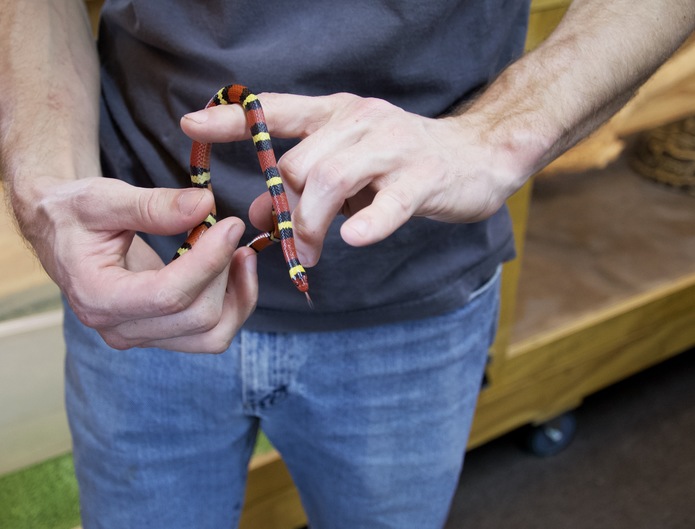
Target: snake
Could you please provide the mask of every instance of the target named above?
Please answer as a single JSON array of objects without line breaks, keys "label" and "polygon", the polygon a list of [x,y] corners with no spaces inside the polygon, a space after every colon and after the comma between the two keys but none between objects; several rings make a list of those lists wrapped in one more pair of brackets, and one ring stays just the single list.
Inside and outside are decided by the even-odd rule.
[{"label": "snake", "polygon": [[[290,209],[282,178],[278,167],[262,106],[257,96],[244,85],[230,84],[220,89],[207,103],[206,109],[220,105],[237,104],[243,108],[259,162],[272,202],[272,212],[273,230],[256,235],[247,245],[257,253],[279,241],[291,280],[300,292],[305,294],[309,306],[314,307],[308,292],[309,286],[307,274],[298,257],[295,245]],[[190,153],[190,178],[192,187],[209,189],[212,193],[210,162],[212,144],[193,141]],[[190,232],[175,254],[173,259],[177,259],[193,248],[196,243],[217,221],[216,207],[213,203],[212,210],[205,219]]]}]

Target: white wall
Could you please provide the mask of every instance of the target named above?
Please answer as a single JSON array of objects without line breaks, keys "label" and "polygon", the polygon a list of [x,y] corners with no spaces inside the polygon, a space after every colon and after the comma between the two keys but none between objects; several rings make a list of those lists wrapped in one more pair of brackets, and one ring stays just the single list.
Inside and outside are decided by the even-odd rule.
[{"label": "white wall", "polygon": [[70,451],[70,440],[64,406],[63,380],[65,348],[62,333],[62,310],[55,310],[34,315],[0,322],[0,475]]}]

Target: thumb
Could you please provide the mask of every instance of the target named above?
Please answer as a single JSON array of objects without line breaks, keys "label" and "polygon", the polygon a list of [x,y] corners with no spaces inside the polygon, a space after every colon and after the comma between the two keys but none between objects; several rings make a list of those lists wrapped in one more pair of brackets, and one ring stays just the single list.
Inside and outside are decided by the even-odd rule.
[{"label": "thumb", "polygon": [[81,219],[95,229],[112,230],[116,229],[138,231],[160,235],[169,235],[181,233],[200,223],[210,212],[214,206],[214,199],[210,190],[194,188],[178,189],[158,188],[152,189],[136,187],[121,181],[104,178],[100,178],[93,181],[89,191],[82,194],[80,198],[82,205],[80,213]]}]

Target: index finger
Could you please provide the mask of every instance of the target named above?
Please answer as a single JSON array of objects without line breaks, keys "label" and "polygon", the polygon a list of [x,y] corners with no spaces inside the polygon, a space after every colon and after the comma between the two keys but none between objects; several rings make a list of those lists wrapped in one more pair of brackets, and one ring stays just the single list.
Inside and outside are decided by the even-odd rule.
[{"label": "index finger", "polygon": [[99,309],[93,317],[107,319],[111,326],[127,321],[168,315],[180,312],[190,306],[213,280],[225,271],[226,266],[230,263],[244,229],[243,223],[237,219],[224,219],[208,230],[195,246],[180,258],[157,270],[134,272],[113,266],[112,270],[117,273],[105,276],[107,284],[102,284],[99,294]]},{"label": "index finger", "polygon": [[[257,96],[261,104],[266,124],[271,135],[280,138],[304,138],[325,124],[337,104],[336,96],[307,96],[273,93],[262,93]],[[221,105],[186,114],[181,119],[180,124],[183,131],[191,138],[202,143],[216,143],[236,141],[249,138],[250,134],[244,111],[240,105]]]}]

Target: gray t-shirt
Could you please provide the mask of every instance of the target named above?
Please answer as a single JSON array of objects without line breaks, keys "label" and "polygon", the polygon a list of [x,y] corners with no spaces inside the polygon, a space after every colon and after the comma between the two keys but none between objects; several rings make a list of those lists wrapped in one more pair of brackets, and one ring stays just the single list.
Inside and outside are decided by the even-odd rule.
[{"label": "gray t-shirt", "polygon": [[[154,0],[109,0],[103,8],[99,39],[102,68],[101,148],[105,175],[146,187],[188,187],[188,158],[191,142],[180,130],[178,122],[183,114],[203,107],[220,87],[233,83],[248,85],[255,93],[270,91],[314,95],[342,92],[382,98],[411,112],[434,118],[472,95],[522,52],[529,7],[529,0],[362,0],[311,2],[304,0],[161,2]],[[342,217],[336,219],[328,234],[319,265],[308,270],[315,310],[311,310],[289,280],[287,270],[277,245],[259,255],[260,296],[257,309],[247,323],[248,329],[284,331],[321,331],[392,322],[441,314],[464,305],[472,291],[493,274],[499,263],[513,256],[513,241],[508,213],[505,208],[486,221],[472,224],[449,224],[414,218],[387,240],[365,248],[351,248],[338,236]],[[219,216],[236,215],[247,221],[247,240],[257,233],[247,220],[248,205],[266,189],[251,141],[214,145],[211,166]],[[173,254],[185,235],[175,238],[145,237],[166,260]],[[278,157],[296,142],[273,140]]]}]

